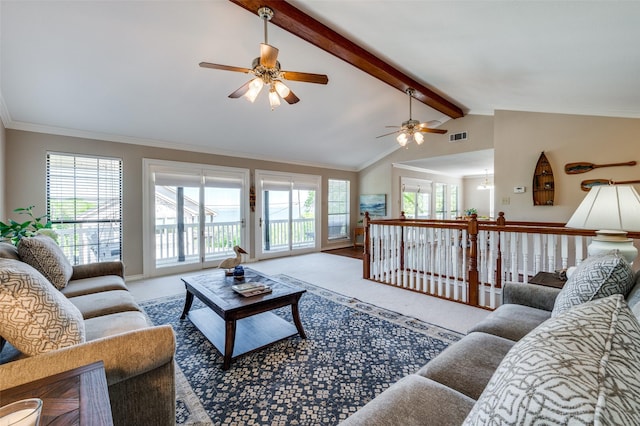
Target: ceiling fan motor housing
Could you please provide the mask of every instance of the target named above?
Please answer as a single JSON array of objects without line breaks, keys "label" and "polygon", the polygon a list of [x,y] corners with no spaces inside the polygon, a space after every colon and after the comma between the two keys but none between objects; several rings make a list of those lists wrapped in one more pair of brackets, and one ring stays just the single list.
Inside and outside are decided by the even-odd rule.
[{"label": "ceiling fan motor housing", "polygon": [[281,67],[279,61],[276,61],[275,67],[271,68],[266,67],[260,64],[260,57],[258,57],[253,60],[252,65],[252,73],[257,77],[261,78],[265,84],[269,84],[273,81],[279,79],[281,76]]}]

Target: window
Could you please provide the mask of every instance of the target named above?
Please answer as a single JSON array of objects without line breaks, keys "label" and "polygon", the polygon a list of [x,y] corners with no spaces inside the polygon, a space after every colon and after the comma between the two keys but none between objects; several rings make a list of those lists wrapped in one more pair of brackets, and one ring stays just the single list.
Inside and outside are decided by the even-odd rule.
[{"label": "window", "polygon": [[349,210],[350,199],[349,180],[340,180],[328,179],[328,239],[349,238],[349,219],[350,215]]},{"label": "window", "polygon": [[47,153],[47,212],[53,228],[58,235],[58,243],[72,264],[85,264],[99,261],[120,260],[122,245],[122,159],[95,157],[69,154]]},{"label": "window", "polygon": [[402,210],[405,214],[405,218],[416,219],[430,219],[431,197],[431,181],[411,178],[401,177],[402,206]]},{"label": "window", "polygon": [[450,219],[456,219],[459,215],[459,208],[458,185],[451,184],[449,185],[450,205],[449,204],[450,211]]},{"label": "window", "polygon": [[442,183],[436,183],[435,188],[435,218],[439,220],[445,219],[446,210],[446,199],[445,195],[446,189],[446,184]]}]

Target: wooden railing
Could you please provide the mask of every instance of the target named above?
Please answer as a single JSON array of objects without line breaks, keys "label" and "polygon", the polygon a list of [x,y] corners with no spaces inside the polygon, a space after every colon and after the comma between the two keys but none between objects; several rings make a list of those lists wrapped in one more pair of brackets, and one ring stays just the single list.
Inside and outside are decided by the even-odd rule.
[{"label": "wooden railing", "polygon": [[[476,214],[465,220],[411,220],[402,218],[389,220],[372,220],[365,215],[365,239],[363,269],[363,277],[378,282],[471,305],[493,309],[500,304],[502,282],[526,282],[538,272],[545,271],[551,272],[577,265],[587,256],[587,246],[595,234],[595,230],[581,230],[565,228],[563,224],[532,222],[507,222],[501,212],[495,221],[477,220]],[[640,239],[640,233],[629,233],[629,238]]]}]

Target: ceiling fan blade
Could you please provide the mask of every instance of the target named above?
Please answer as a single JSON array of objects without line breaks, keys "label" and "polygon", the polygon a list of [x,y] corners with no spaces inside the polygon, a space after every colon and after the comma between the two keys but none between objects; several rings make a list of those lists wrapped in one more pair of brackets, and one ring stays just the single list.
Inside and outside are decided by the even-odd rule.
[{"label": "ceiling fan blade", "polygon": [[441,129],[435,129],[424,127],[420,127],[415,130],[417,130],[424,133],[428,133],[445,134],[447,133],[447,130]]},{"label": "ceiling fan blade", "polygon": [[289,91],[289,94],[285,97],[283,98],[286,102],[290,104],[294,104],[300,101],[300,99],[292,92],[294,91]]},{"label": "ceiling fan blade", "polygon": [[273,68],[276,66],[278,53],[279,51],[278,49],[270,45],[261,42],[260,47],[260,64],[267,68]]},{"label": "ceiling fan blade", "polygon": [[397,133],[400,131],[396,131],[392,132],[385,134],[377,136],[376,138],[379,138],[391,135],[395,133]]},{"label": "ceiling fan blade", "polygon": [[242,96],[249,91],[250,87],[251,80],[245,83],[245,84],[235,91],[228,96],[230,98],[238,98]]},{"label": "ceiling fan blade", "polygon": [[385,126],[385,128],[401,128],[401,126]]},{"label": "ceiling fan blade", "polygon": [[289,80],[321,84],[328,84],[328,76],[326,75],[320,74],[306,73],[290,71],[281,71],[282,78]]},{"label": "ceiling fan blade", "polygon": [[205,62],[200,62],[199,65],[200,67],[214,69],[231,71],[238,72],[247,73],[251,72],[251,69],[239,67],[223,65]]}]

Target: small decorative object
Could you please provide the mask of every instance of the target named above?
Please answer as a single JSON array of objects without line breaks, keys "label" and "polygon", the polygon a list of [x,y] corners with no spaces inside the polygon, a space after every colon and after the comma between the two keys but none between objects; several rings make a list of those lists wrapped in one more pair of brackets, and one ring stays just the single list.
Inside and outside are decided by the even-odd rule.
[{"label": "small decorative object", "polygon": [[250,200],[250,208],[252,212],[255,212],[256,195],[255,190],[255,186],[251,186],[250,189],[249,202]]},{"label": "small decorative object", "polygon": [[240,247],[236,245],[233,249],[236,254],[236,257],[230,258],[224,260],[219,264],[218,268],[222,269],[226,269],[226,276],[234,276],[234,267],[239,266],[242,260],[242,254],[248,254],[245,250]]},{"label": "small decorative object", "polygon": [[552,206],[554,203],[554,178],[551,166],[544,152],[542,152],[536,165],[533,177],[532,193],[534,206]]},{"label": "small decorative object", "polygon": [[477,209],[475,208],[470,208],[465,210],[465,216],[471,217],[470,216],[473,214],[477,214]]},{"label": "small decorative object", "polygon": [[0,425],[23,426],[38,426],[42,407],[42,400],[38,398],[30,398],[11,403],[0,408]]},{"label": "small decorative object", "polygon": [[565,174],[579,174],[588,172],[596,168],[608,167],[621,166],[633,166],[637,164],[636,161],[630,161],[628,162],[618,163],[600,164],[600,165],[592,163],[587,162],[583,162],[569,163],[565,165]]},{"label": "small decorative object", "polygon": [[233,273],[234,279],[239,280],[245,279],[244,278],[244,268],[241,266],[236,266],[233,271]]}]

